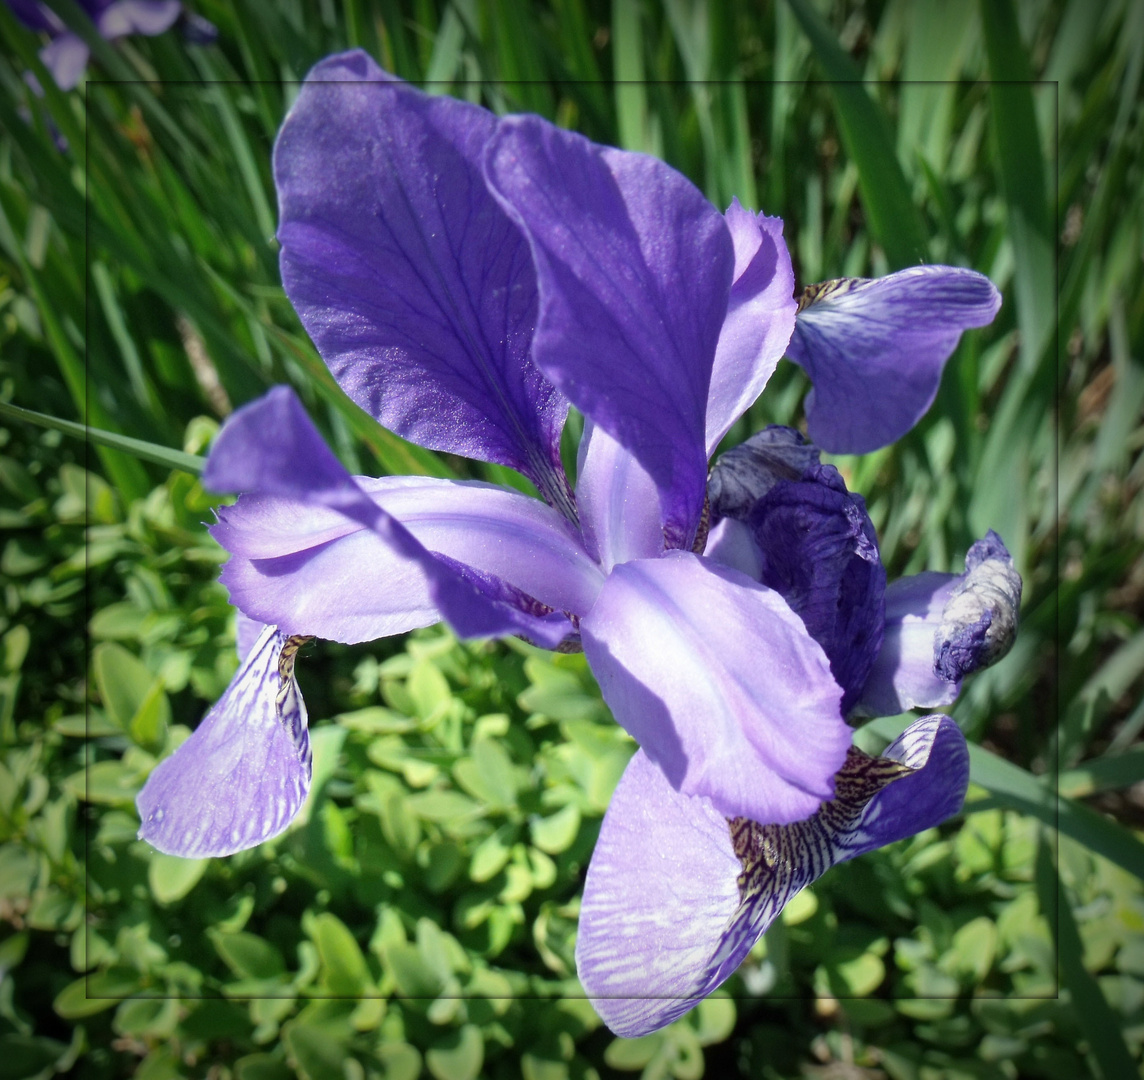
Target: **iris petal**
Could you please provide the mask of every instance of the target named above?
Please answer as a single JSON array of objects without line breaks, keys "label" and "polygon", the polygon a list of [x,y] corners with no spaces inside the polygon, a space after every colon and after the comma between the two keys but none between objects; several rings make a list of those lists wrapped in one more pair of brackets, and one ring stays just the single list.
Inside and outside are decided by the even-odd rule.
[{"label": "iris petal", "polygon": [[1001,295],[987,278],[971,270],[942,266],[917,266],[875,280],[851,279],[824,283],[807,291],[816,298],[800,310],[786,355],[805,369],[814,386],[805,403],[809,438],[828,452],[866,453],[897,440],[923,416],[936,396],[944,365],[965,329],[989,324],[1000,307]]},{"label": "iris petal", "polygon": [[293,676],[294,655],[300,642],[273,627],[265,627],[221,698],[185,742],[154,769],[136,801],[142,823],[138,835],[164,853],[188,857],[224,856],[256,845],[281,833],[298,813],[308,793],[311,776],[311,758],[305,706]]},{"label": "iris petal", "polygon": [[[232,507],[220,508],[212,536],[233,555],[220,574],[234,604],[251,616],[289,629],[343,642],[371,640],[437,622],[441,617],[433,601],[431,580],[422,564],[410,561],[378,534],[335,511],[309,502],[267,495],[245,495]],[[399,522],[429,551],[505,583],[559,611],[586,613],[603,582],[603,574],[584,550],[572,526],[563,516],[540,500],[488,484],[417,477],[358,478],[356,483],[368,497]]]},{"label": "iris petal", "polygon": [[706,419],[706,448],[709,456],[732,425],[761,393],[787,347],[795,323],[794,278],[781,220],[745,210],[735,198],[725,216],[734,244],[735,271],[725,319],[720,332],[712,372]]},{"label": "iris petal", "polygon": [[536,314],[536,280],[525,239],[489,194],[480,171],[481,150],[498,123],[488,111],[454,98],[429,96],[388,76],[361,51],[322,60],[311,72],[275,143],[274,168],[280,203],[281,270],[286,291],[328,366],[350,397],[385,426],[422,446],[508,465],[530,477],[550,503],[570,504],[559,458],[559,440],[567,404],[529,359]]},{"label": "iris petal", "polygon": [[702,511],[706,475],[705,424],[712,365],[727,306],[734,265],[732,241],[722,217],[687,179],[658,159],[599,146],[532,116],[502,120],[486,152],[486,176],[495,194],[528,236],[539,283],[540,311],[532,348],[535,362],[580,410],[633,454],[659,487],[664,526],[679,537],[671,546],[689,547]]},{"label": "iris petal", "polygon": [[615,566],[591,612],[580,622],[584,651],[617,722],[632,734],[674,787],[688,794],[708,796],[721,814],[787,822],[808,816],[831,794],[833,777],[844,758],[851,737],[839,711],[840,690],[831,676],[826,656],[782,598],[738,572],[683,551]]},{"label": "iris petal", "polygon": [[570,622],[562,613],[540,615],[519,609],[502,598],[493,597],[449,563],[429,552],[410,532],[359,487],[322,440],[290,387],[278,387],[232,414],[212,448],[202,480],[212,490],[270,495],[332,509],[373,532],[384,542],[395,562],[411,575],[423,574],[435,607],[461,637],[500,636],[520,633],[538,644],[555,647],[570,630]]},{"label": "iris petal", "polygon": [[603,1021],[619,1036],[636,1037],[666,1026],[714,990],[736,969],[791,897],[835,864],[938,823],[959,809],[968,783],[968,755],[963,736],[949,717],[933,716],[916,721],[877,759],[851,747],[836,780],[836,795],[808,819],[787,825],[763,825],[741,818],[729,822],[707,799],[676,792],[642,750],[633,757],[609,804],[585,882],[576,947],[578,976]]}]

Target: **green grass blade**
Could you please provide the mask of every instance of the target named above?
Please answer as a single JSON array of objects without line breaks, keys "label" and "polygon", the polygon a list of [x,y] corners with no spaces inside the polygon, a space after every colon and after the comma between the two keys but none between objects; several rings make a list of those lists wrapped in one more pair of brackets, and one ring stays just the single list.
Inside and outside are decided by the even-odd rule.
[{"label": "green grass blade", "polygon": [[[992,799],[967,802],[965,810],[970,813],[998,806],[1031,816],[1068,836],[1144,880],[1144,844],[1126,829],[1082,804],[1060,797],[1040,778],[978,745],[969,743],[970,781],[989,791]],[[885,739],[895,738],[905,728],[905,723],[896,718],[879,718],[868,724],[870,730]]]},{"label": "green grass blade", "polygon": [[989,92],[997,163],[1006,204],[1016,266],[1015,284],[1022,365],[1027,371],[1035,368],[1051,338],[1056,323],[1054,237],[1041,140],[1039,135],[1032,86],[1032,73],[1011,0],[982,0],[980,7],[991,80]]},{"label": "green grass blade", "polygon": [[129,454],[136,458],[195,475],[200,475],[205,464],[205,458],[105,430],[55,417],[0,401],[0,414],[31,423],[41,427],[57,430],[72,437]]},{"label": "green grass blade", "polygon": [[1039,840],[1035,868],[1035,876],[1041,909],[1051,926],[1055,925],[1061,983],[1069,992],[1071,1004],[1104,1080],[1119,1080],[1140,1075],[1125,1042],[1120,1021],[1108,1003],[1096,979],[1084,966],[1084,948],[1069,898],[1057,871],[1053,867],[1048,844],[1043,836]]},{"label": "green grass blade", "polygon": [[858,168],[860,194],[874,238],[882,245],[892,270],[925,261],[928,247],[920,213],[913,202],[910,187],[898,161],[893,135],[887,117],[862,83],[861,73],[852,58],[844,52],[831,31],[807,0],[787,0],[811,44],[812,50],[828,80],[841,135],[848,155]]}]

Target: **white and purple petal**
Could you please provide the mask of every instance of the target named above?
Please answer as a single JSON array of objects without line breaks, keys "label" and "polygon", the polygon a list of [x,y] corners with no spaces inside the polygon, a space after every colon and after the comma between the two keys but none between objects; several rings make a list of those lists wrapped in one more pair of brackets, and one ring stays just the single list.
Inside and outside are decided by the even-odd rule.
[{"label": "white and purple petal", "polygon": [[629,731],[677,790],[710,798],[720,814],[792,822],[813,813],[833,792],[833,777],[845,757],[851,735],[839,711],[841,692],[830,673],[828,658],[781,596],[733,570],[686,552],[671,552],[658,559],[640,560],[615,566],[592,609],[580,624],[585,654],[616,721]]},{"label": "white and purple petal", "polygon": [[[403,525],[367,495],[326,446],[291,388],[280,386],[231,415],[214,444],[203,475],[203,483],[212,490],[272,496],[331,509],[377,535],[388,548],[395,565],[412,580],[423,575],[435,610],[463,637],[522,635],[539,644],[554,648],[572,628],[569,619],[560,612],[540,614],[518,606],[478,585],[453,563],[428,551]],[[247,608],[247,614],[266,621],[259,612]],[[314,633],[307,626],[297,632]]]},{"label": "white and purple petal", "polygon": [[950,704],[958,695],[963,677],[998,661],[1009,651],[1016,634],[1022,582],[1000,537],[990,529],[985,538],[974,543],[966,556],[966,571],[960,575],[926,572],[896,581],[886,589],[886,628],[882,647],[853,711],[856,715],[877,716],[895,715],[915,707],[930,708]]},{"label": "white and purple petal", "polygon": [[141,822],[139,836],[164,853],[190,858],[223,856],[252,847],[285,831],[303,805],[311,782],[311,758],[306,711],[293,674],[295,652],[304,639],[288,636],[272,626],[264,628],[221,698],[185,742],[154,769],[136,800]]},{"label": "white and purple petal", "polygon": [[453,98],[427,95],[387,75],[364,53],[357,51],[326,58],[311,71],[279,134],[273,157],[280,207],[281,270],[286,291],[328,366],[350,397],[385,426],[422,446],[508,465],[530,477],[548,501],[567,509],[569,500],[558,448],[567,403],[531,362],[530,349],[537,312],[536,280],[526,240],[486,189],[480,166],[482,150],[498,123],[489,111]]},{"label": "white and purple petal", "polygon": [[532,356],[539,367],[583,413],[634,455],[659,488],[663,524],[673,547],[690,547],[702,512],[706,474],[705,422],[712,367],[735,268],[733,245],[723,218],[685,177],[655,158],[599,146],[537,118],[524,116],[502,120],[488,146],[484,166],[491,189],[528,236],[539,284],[540,304]]},{"label": "white and purple petal", "polygon": [[795,322],[794,278],[789,252],[784,242],[782,220],[745,210],[735,198],[724,216],[734,244],[735,261],[734,276],[725,319],[719,335],[712,371],[706,418],[706,449],[709,457],[731,426],[760,395],[788,345]]},{"label": "white and purple petal", "polygon": [[[371,640],[437,622],[441,617],[433,600],[431,580],[421,563],[409,560],[377,533],[333,510],[307,501],[270,495],[243,495],[233,506],[220,508],[212,536],[233,555],[219,576],[235,605],[254,618],[343,643]],[[605,575],[582,547],[574,529],[563,516],[540,500],[489,484],[420,477],[356,478],[360,490],[410,532],[427,550],[488,577],[494,578],[556,610],[581,615],[591,608]]]},{"label": "white and purple petal", "polygon": [[642,750],[629,763],[606,813],[585,882],[576,947],[577,973],[597,1012],[615,1034],[629,1038],[648,1034],[680,1017],[732,974],[792,896],[837,863],[937,824],[960,809],[968,781],[968,756],[963,736],[949,717],[933,716],[916,721],[878,759],[851,747],[837,776],[835,796],[808,819],[787,825],[761,824],[742,818],[728,821],[706,798],[678,793]]},{"label": "white and purple petal", "polygon": [[866,453],[892,443],[908,431],[927,411],[937,392],[945,362],[952,353],[965,329],[989,324],[1002,303],[1000,294],[987,277],[967,269],[943,266],[915,266],[878,279],[841,279],[810,287],[804,296],[786,355],[805,369],[814,387],[804,403],[810,439],[827,451],[839,453]]}]

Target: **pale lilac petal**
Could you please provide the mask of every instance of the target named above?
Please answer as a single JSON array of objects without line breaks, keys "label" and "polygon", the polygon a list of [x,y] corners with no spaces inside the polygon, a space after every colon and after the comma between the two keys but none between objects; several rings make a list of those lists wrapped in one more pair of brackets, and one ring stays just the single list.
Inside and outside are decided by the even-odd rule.
[{"label": "pale lilac petal", "polygon": [[730,569],[688,553],[674,551],[661,558],[616,565],[581,628],[585,654],[617,722],[632,734],[674,787],[688,794],[705,795],[726,816],[748,815],[763,820],[789,822],[808,816],[833,792],[833,777],[844,758],[851,736],[838,708],[841,692],[831,676],[827,657],[780,595]]},{"label": "pale lilac petal", "polygon": [[101,35],[106,38],[111,39],[136,33],[148,36],[158,35],[171,27],[178,18],[182,10],[182,4],[177,0],[118,0],[105,8],[97,17],[97,26]]},{"label": "pale lilac petal", "polygon": [[609,803],[585,882],[576,947],[577,973],[597,1012],[613,1032],[624,1037],[643,1036],[675,1020],[729,978],[792,896],[837,863],[940,822],[959,809],[967,786],[968,758],[963,737],[948,717],[928,717],[916,722],[878,759],[851,747],[836,780],[836,796],[806,820],[787,825],[761,824],[741,818],[729,822],[707,799],[676,792],[642,751],[635,754]]},{"label": "pale lilac petal", "polygon": [[810,439],[828,452],[865,453],[896,441],[924,415],[936,395],[945,363],[965,329],[989,324],[1002,303],[999,292],[985,276],[966,269],[942,266],[916,266],[879,279],[842,279],[809,288],[810,302],[800,310],[786,355],[805,369],[814,386],[805,403]]},{"label": "pale lilac petal", "polygon": [[606,572],[615,564],[639,558],[652,558],[662,553],[665,541],[658,490],[653,480],[632,454],[603,429],[586,420],[579,450],[576,491],[577,506],[584,542]]},{"label": "pale lilac petal", "polygon": [[712,519],[727,517],[745,521],[757,502],[780,480],[798,481],[802,479],[810,468],[819,464],[819,450],[804,439],[797,430],[779,425],[771,425],[720,456],[715,463],[708,481],[708,494]]},{"label": "pale lilac petal", "polygon": [[[429,552],[404,526],[368,496],[352,478],[322,440],[291,388],[278,386],[259,399],[232,414],[214,444],[203,475],[203,484],[213,490],[274,496],[334,510],[376,534],[382,540],[405,575],[425,575],[435,607],[461,637],[500,636],[519,633],[538,643],[554,648],[571,628],[567,617],[560,613],[541,614],[521,609],[495,596],[452,564]],[[258,611],[247,608],[247,615],[265,619]],[[311,627],[297,632],[315,633]]]},{"label": "pale lilac petal", "polygon": [[75,87],[82,77],[90,56],[88,46],[75,33],[65,32],[56,37],[40,51],[39,57],[61,90],[69,90]]},{"label": "pale lilac petal", "polygon": [[164,853],[192,858],[228,855],[254,846],[283,832],[301,808],[310,787],[311,759],[305,707],[293,676],[294,656],[301,641],[266,626],[225,692],[192,734],[171,756],[156,765],[136,801],[141,821],[139,836]]},{"label": "pale lilac petal", "polygon": [[[212,536],[232,554],[219,579],[230,591],[232,602],[250,615],[292,630],[344,642],[371,640],[435,622],[441,618],[432,599],[431,581],[424,568],[393,549],[381,536],[333,510],[303,501],[267,495],[246,495],[233,506],[220,508]],[[504,582],[558,611],[584,614],[591,606],[604,580],[602,571],[585,552],[572,526],[555,510],[536,499],[492,485],[418,477],[355,478],[358,486],[382,509],[402,524],[427,550]]]},{"label": "pale lilac petal", "polygon": [[879,557],[876,534],[861,496],[849,493],[838,471],[832,466],[813,465],[800,482],[778,481],[755,505],[747,519],[762,558],[761,583],[778,592],[803,621],[811,637],[825,650],[835,679],[844,691],[842,709],[846,713],[857,700],[882,645],[886,574]]},{"label": "pale lilac petal", "polygon": [[727,308],[734,262],[731,239],[723,219],[688,180],[658,159],[599,146],[537,118],[524,116],[502,120],[488,146],[485,173],[494,192],[528,236],[539,282],[540,310],[533,346],[534,361],[583,413],[630,450],[659,487],[665,525],[680,538],[673,546],[689,547],[702,512],[706,474],[705,417],[715,347]]},{"label": "pale lilac petal", "polygon": [[350,397],[385,426],[422,446],[505,464],[532,478],[547,500],[563,507],[570,503],[558,452],[567,403],[534,366],[529,353],[536,316],[536,281],[526,241],[488,193],[480,169],[481,150],[498,122],[485,109],[448,97],[427,95],[386,75],[364,52],[356,51],[325,59],[311,71],[279,134],[273,157],[280,207],[281,270],[286,291],[328,366]]},{"label": "pale lilac petal", "polygon": [[240,663],[245,660],[266,628],[266,624],[251,618],[244,614],[240,609],[236,608],[236,650]]},{"label": "pale lilac petal", "polygon": [[706,419],[706,450],[710,456],[731,426],[760,395],[787,347],[795,322],[794,279],[789,252],[784,242],[782,220],[745,210],[735,198],[725,216],[735,248],[735,271],[727,312],[718,340],[712,372]]},{"label": "pale lilac petal", "polygon": [[896,581],[886,589],[886,626],[883,644],[854,710],[854,715],[877,716],[895,715],[915,707],[930,708],[947,705],[957,698],[963,677],[995,662],[1006,654],[1015,636],[1022,582],[1001,539],[992,531],[971,547],[966,559],[967,572],[960,575],[926,572]]},{"label": "pale lilac petal", "polygon": [[763,565],[761,552],[755,542],[752,530],[742,522],[729,517],[722,519],[711,527],[703,554],[704,558],[734,569],[756,581],[760,580]]}]

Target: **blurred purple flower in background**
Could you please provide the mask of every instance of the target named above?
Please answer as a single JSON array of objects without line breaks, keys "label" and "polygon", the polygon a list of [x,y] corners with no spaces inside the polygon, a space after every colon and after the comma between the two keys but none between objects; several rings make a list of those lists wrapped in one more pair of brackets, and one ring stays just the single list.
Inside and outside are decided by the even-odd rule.
[{"label": "blurred purple flower in background", "polygon": [[[187,38],[197,44],[213,40],[217,31],[208,21],[184,9],[180,0],[78,0],[79,7],[90,17],[102,37],[109,40],[134,34],[153,36],[166,32],[182,15]],[[5,0],[17,17],[30,29],[47,33],[52,40],[40,51],[40,58],[62,91],[75,88],[84,72],[91,54],[87,45],[76,33],[68,29],[56,13],[39,0]]]},{"label": "blurred purple flower in background", "polygon": [[[542,500],[490,484],[415,477],[351,478],[324,443],[291,390],[281,386],[231,416],[213,447],[203,481],[214,490],[245,493],[220,513],[212,534],[231,554],[221,577],[241,614],[243,661],[228,691],[182,747],[156,768],[138,799],[143,837],[167,853],[224,856],[282,832],[304,801],[311,774],[304,708],[293,680],[293,656],[305,636],[357,643],[446,620],[461,637],[518,635],[546,648],[583,649],[614,717],[640,744],[609,809],[587,879],[577,949],[580,978],[608,1025],[626,1035],[665,1025],[729,976],[789,896],[832,864],[940,821],[959,808],[967,780],[965,740],[948,717],[919,720],[879,759],[852,749],[848,718],[887,704],[930,707],[953,700],[960,677],[1001,655],[1012,636],[1021,581],[992,533],[964,575],[922,575],[888,587],[865,504],[794,430],[773,427],[719,458],[708,482],[708,459],[737,418],[754,402],[785,352],[808,372],[815,389],[806,409],[812,438],[836,452],[862,452],[893,442],[926,412],[961,330],[991,321],[1001,300],[988,279],[965,269],[920,266],[876,281],[843,280],[808,289],[798,305],[781,222],[734,205],[722,216],[690,182],[659,160],[594,144],[532,115],[501,118],[456,99],[429,96],[388,76],[361,52],[327,58],[310,73],[275,145],[283,285],[324,359],[347,394],[386,427],[425,447],[513,467],[533,482]],[[561,466],[560,437],[569,404],[586,417],[574,490]]]}]

